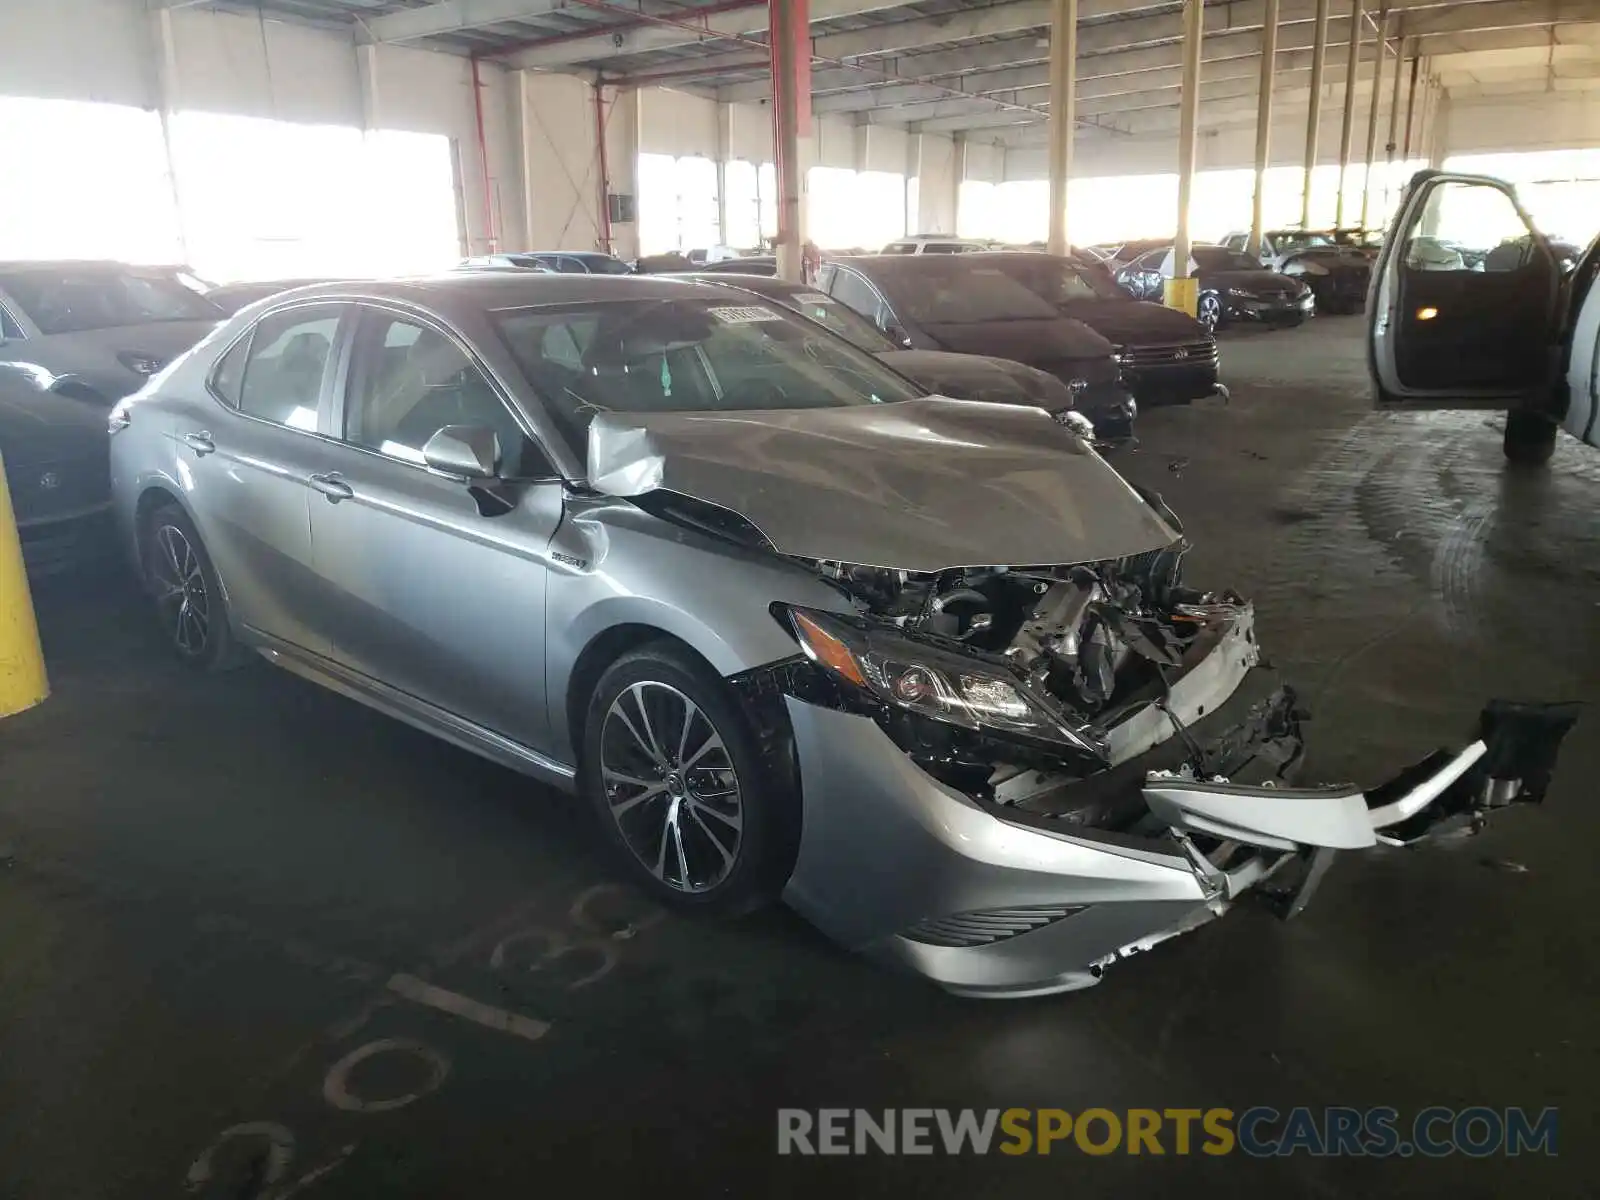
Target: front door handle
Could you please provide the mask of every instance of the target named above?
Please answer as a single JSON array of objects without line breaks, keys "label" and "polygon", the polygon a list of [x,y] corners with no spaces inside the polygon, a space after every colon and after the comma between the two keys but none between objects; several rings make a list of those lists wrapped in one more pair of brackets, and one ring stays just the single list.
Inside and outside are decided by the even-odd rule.
[{"label": "front door handle", "polygon": [[310,486],[325,496],[330,503],[337,503],[342,500],[353,498],[354,492],[350,485],[333,473],[328,474],[313,474],[307,479]]},{"label": "front door handle", "polygon": [[200,457],[215,452],[216,446],[209,432],[198,432],[183,435],[182,441]]}]

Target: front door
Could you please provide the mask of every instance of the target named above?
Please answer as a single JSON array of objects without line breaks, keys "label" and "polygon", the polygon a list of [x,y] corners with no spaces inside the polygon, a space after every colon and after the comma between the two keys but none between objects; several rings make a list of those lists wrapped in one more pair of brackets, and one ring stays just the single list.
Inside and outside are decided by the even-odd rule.
[{"label": "front door", "polygon": [[319,585],[312,559],[308,506],[308,480],[328,455],[329,388],[340,321],[350,310],[342,304],[297,304],[268,313],[222,357],[207,383],[208,395],[194,398],[176,413],[173,434],[194,517],[226,590],[233,617],[242,625],[317,653],[327,647],[319,615]]},{"label": "front door", "polygon": [[[349,669],[537,751],[549,742],[544,687],[546,551],[562,513],[562,485],[539,448],[458,337],[421,315],[374,307],[363,307],[344,384],[337,467],[315,483],[310,522],[318,570],[324,579],[333,659]],[[483,502],[465,482],[433,472],[423,464],[422,447],[437,430],[449,424],[488,427],[499,436],[502,478],[519,483],[510,511]]]},{"label": "front door", "polygon": [[1562,278],[1558,261],[1519,204],[1511,185],[1484,177],[1420,171],[1409,184],[1376,265],[1375,298],[1369,309],[1369,362],[1380,407],[1408,409],[1533,407],[1548,410],[1559,354]]}]

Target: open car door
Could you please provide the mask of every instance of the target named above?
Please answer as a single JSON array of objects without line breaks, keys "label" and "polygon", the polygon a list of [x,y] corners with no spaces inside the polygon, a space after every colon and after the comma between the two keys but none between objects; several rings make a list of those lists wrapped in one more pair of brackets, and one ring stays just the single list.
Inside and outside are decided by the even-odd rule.
[{"label": "open car door", "polygon": [[1551,422],[1560,416],[1555,397],[1562,364],[1563,278],[1557,258],[1522,208],[1511,185],[1489,177],[1422,171],[1411,179],[1374,269],[1368,331],[1369,364],[1379,407],[1400,409],[1481,408],[1524,410]]}]

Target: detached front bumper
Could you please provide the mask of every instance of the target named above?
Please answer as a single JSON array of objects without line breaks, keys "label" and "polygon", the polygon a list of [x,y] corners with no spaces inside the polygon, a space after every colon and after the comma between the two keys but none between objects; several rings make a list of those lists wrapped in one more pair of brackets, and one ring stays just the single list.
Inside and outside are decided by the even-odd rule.
[{"label": "detached front bumper", "polygon": [[1220,764],[1255,760],[1269,745],[1292,763],[1298,756],[1298,714],[1286,689],[1256,703],[1258,674],[1247,611],[1177,682],[1167,706],[1191,737],[1173,742],[1173,721],[1125,731],[1118,765],[1069,789],[1109,784],[1143,813],[1139,820],[1098,827],[1083,815],[1112,808],[1064,809],[1057,815],[966,795],[922,771],[871,718],[788,697],[804,797],[802,845],[784,899],[846,947],[907,967],[958,994],[1015,998],[1092,986],[1110,964],[1222,916],[1235,900],[1272,879],[1284,916],[1303,908],[1335,851],[1414,842],[1446,831],[1480,825],[1496,807],[1542,799],[1560,741],[1577,717],[1576,706],[1490,704],[1472,741],[1459,750],[1438,752],[1378,789],[1257,785],[1194,777],[1192,765],[1173,770],[1196,740],[1207,776]]}]

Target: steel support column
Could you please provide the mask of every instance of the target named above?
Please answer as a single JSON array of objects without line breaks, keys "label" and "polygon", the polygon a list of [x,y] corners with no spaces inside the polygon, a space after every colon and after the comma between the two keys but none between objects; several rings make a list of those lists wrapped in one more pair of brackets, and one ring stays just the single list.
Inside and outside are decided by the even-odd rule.
[{"label": "steel support column", "polygon": [[1352,0],[1341,132],[1337,199],[1336,204],[1335,227],[1342,227],[1345,222],[1345,190],[1353,142],[1354,122],[1354,110],[1360,61],[1360,49],[1364,25],[1364,13],[1363,0]]},{"label": "steel support column", "polygon": [[1265,178],[1270,161],[1270,146],[1273,109],[1274,74],[1281,0],[1267,0],[1266,4],[1259,78],[1258,105],[1255,152],[1255,171],[1252,217],[1248,253],[1259,256],[1263,231]]},{"label": "steel support column", "polygon": [[808,238],[805,226],[804,169],[811,132],[810,93],[811,56],[808,0],[769,0],[769,38],[772,59],[774,142],[777,190],[777,274],[796,283],[803,280],[803,249]]},{"label": "steel support column", "polygon": [[1410,159],[1420,66],[1417,43],[1413,40],[1410,70],[1410,80],[1408,90],[1401,161],[1405,164]]},{"label": "steel support column", "polygon": [[179,108],[178,77],[171,8],[160,8],[148,14],[155,87],[165,163],[165,174],[176,220],[180,255],[185,265],[191,265],[185,214],[177,179],[172,149],[171,118]]},{"label": "steel support column", "polygon": [[960,236],[960,218],[962,186],[966,179],[968,160],[968,143],[966,135],[957,133],[952,140],[951,197],[950,202],[951,224],[950,232],[952,236]]},{"label": "steel support column", "polygon": [[1173,278],[1168,282],[1164,299],[1167,304],[1195,315],[1198,298],[1198,281],[1190,279],[1189,265],[1191,249],[1190,210],[1197,155],[1197,125],[1200,94],[1204,21],[1203,0],[1184,0],[1184,48],[1179,140],[1179,169],[1177,231],[1173,249]]},{"label": "steel support column", "polygon": [[729,230],[728,175],[734,139],[733,128],[735,106],[728,103],[718,103],[716,107],[717,125],[717,185],[718,235],[719,243],[724,246],[731,245]]},{"label": "steel support column", "polygon": [[1310,103],[1308,114],[1304,166],[1301,223],[1303,228],[1310,228],[1313,194],[1313,175],[1317,160],[1319,129],[1322,112],[1322,94],[1328,34],[1330,0],[1317,0],[1315,22]]},{"label": "steel support column", "polygon": [[1383,203],[1385,213],[1389,210],[1393,182],[1395,153],[1398,148],[1399,124],[1404,57],[1403,18],[1396,18],[1395,60],[1391,94],[1391,101],[1385,159]]},{"label": "steel support column", "polygon": [[1067,222],[1068,187],[1071,171],[1075,118],[1077,35],[1077,0],[1052,0],[1052,26],[1050,44],[1050,93],[1048,122],[1049,152],[1049,200],[1048,249],[1051,254],[1065,254],[1068,249]]},{"label": "steel support column", "polygon": [[1380,11],[1377,23],[1377,52],[1371,89],[1366,140],[1360,223],[1363,229],[1368,228],[1371,212],[1375,152],[1382,93],[1383,72],[1387,54],[1388,14],[1386,7]]}]

